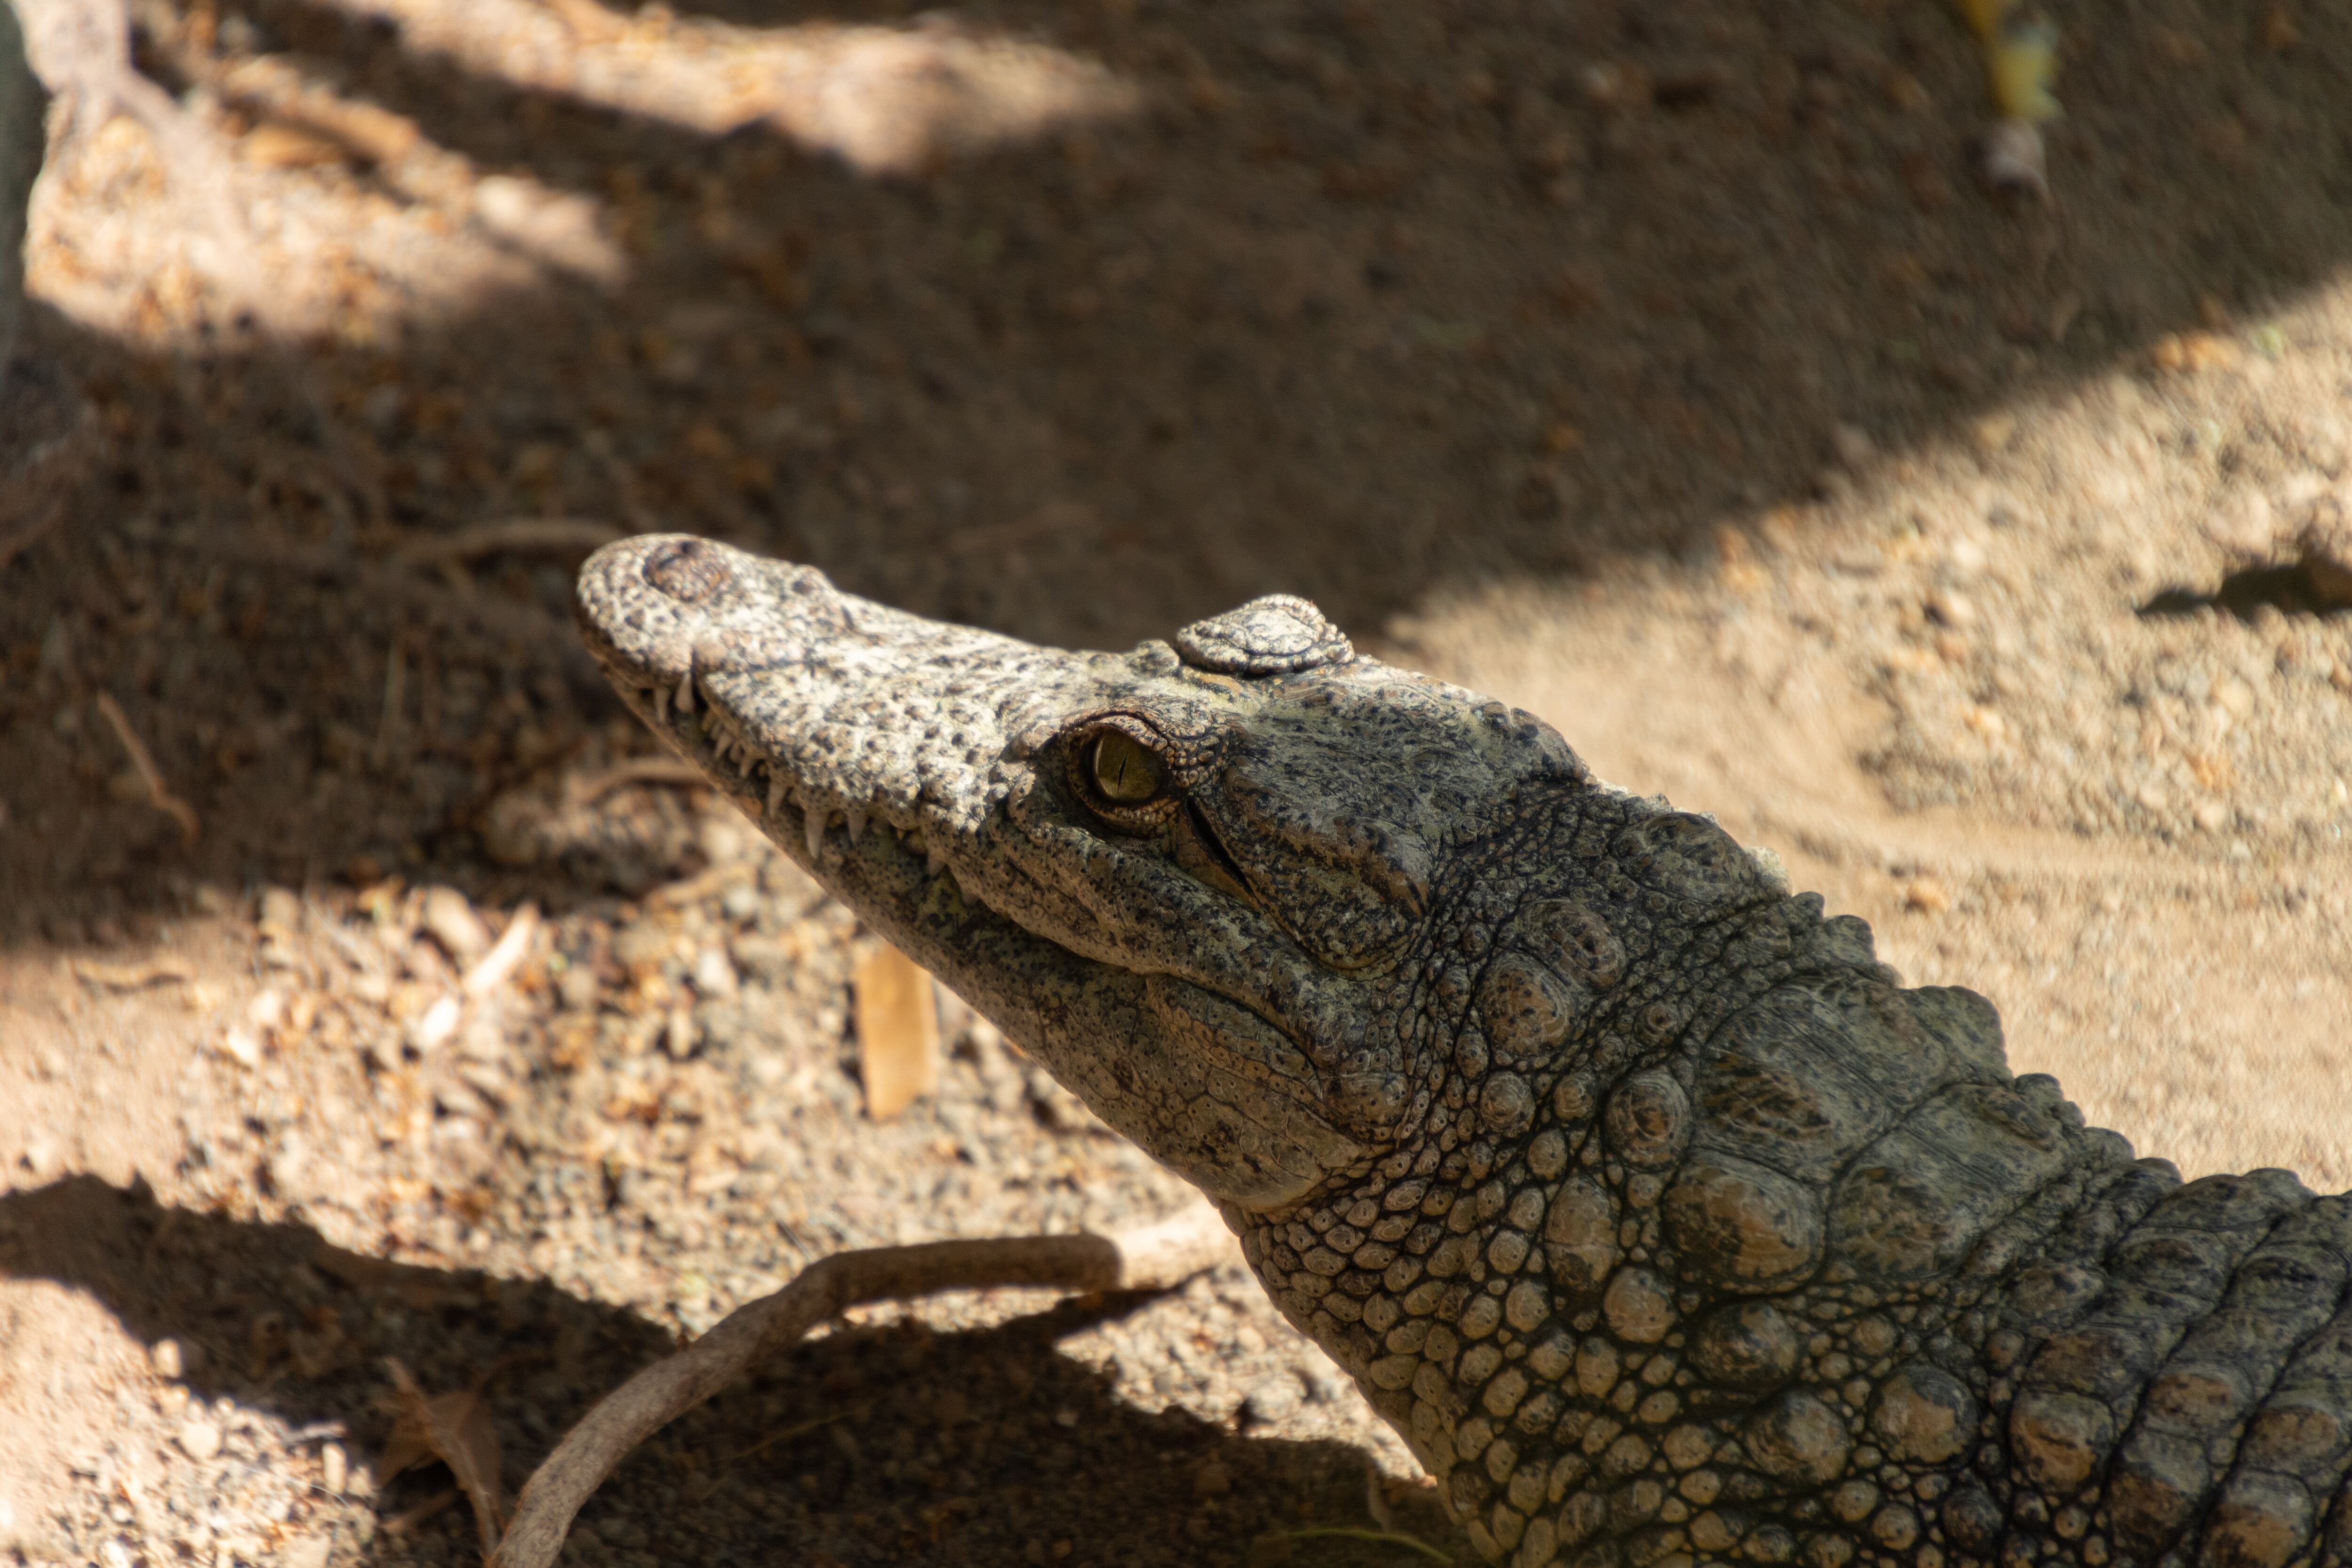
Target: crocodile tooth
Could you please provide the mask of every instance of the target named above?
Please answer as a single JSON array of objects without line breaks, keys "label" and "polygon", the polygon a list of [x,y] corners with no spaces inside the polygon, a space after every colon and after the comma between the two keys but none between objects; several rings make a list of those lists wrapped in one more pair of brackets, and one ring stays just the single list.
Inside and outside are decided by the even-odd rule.
[{"label": "crocodile tooth", "polygon": [[656,712],[657,723],[666,728],[669,721],[669,693],[667,688],[656,686],[651,689],[651,697]]},{"label": "crocodile tooth", "polygon": [[771,766],[766,808],[769,815],[775,816],[780,812],[787,792],[788,774],[782,770]]},{"label": "crocodile tooth", "polygon": [[738,761],[740,776],[748,777],[751,775],[757,763],[757,760],[750,748],[739,742],[737,743],[739,753]]},{"label": "crocodile tooth", "polygon": [[926,843],[927,875],[936,877],[946,868],[947,857],[943,845]]},{"label": "crocodile tooth", "polygon": [[863,836],[866,826],[866,814],[864,809],[856,807],[845,808],[845,824],[849,840],[852,845],[856,844]]},{"label": "crocodile tooth", "polygon": [[692,672],[690,667],[678,681],[676,691],[676,701],[680,712],[692,712],[695,709]]},{"label": "crocodile tooth", "polygon": [[820,806],[812,805],[804,814],[804,835],[810,860],[814,864],[820,860],[828,814]]}]

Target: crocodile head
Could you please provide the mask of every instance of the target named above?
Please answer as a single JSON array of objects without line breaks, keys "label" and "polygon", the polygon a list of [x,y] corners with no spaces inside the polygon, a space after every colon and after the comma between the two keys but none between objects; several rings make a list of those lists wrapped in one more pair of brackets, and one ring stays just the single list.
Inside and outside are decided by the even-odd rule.
[{"label": "crocodile head", "polygon": [[1857,919],[1832,918],[1707,820],[1599,784],[1554,732],[1519,712],[1360,656],[1304,600],[1267,597],[1123,655],[1066,653],[923,620],[839,593],[817,573],[668,535],[608,545],[585,565],[578,601],[585,635],[634,708],[862,917],[975,1003],[1113,1125],[1218,1200],[1275,1302],[1347,1368],[1437,1478],[1482,1553],[1518,1568],[1733,1560],[1900,1568],[2018,1562],[2313,1562],[2323,1518],[2351,1543],[2352,1387],[2352,1200],[2315,1200],[2283,1171],[2192,1183],[2084,1122],[2048,1078],[2010,1076],[1991,1006],[1960,989],[1902,989]]},{"label": "crocodile head", "polygon": [[1000,1024],[1108,1121],[1213,1196],[1256,1210],[1289,1203],[1390,1152],[1427,1120],[1451,1069],[1447,1018],[1465,999],[1438,994],[1427,952],[1488,864],[1555,795],[1592,786],[1558,733],[1499,704],[1364,658],[1305,600],[1271,596],[1120,655],[1056,651],[909,616],[835,590],[821,574],[687,536],[651,536],[606,546],[583,567],[577,601],[586,638],[634,709],[723,788],[822,883]]}]

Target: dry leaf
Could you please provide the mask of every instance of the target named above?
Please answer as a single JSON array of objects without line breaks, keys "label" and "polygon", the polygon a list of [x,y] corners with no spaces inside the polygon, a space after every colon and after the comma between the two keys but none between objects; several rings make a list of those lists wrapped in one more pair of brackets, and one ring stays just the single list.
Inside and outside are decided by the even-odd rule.
[{"label": "dry leaf", "polygon": [[401,1415],[374,1469],[379,1485],[403,1471],[436,1458],[446,1465],[473,1506],[484,1555],[494,1552],[504,1529],[499,1453],[495,1428],[479,1386],[467,1391],[427,1396],[403,1363],[395,1359],[386,1362],[401,1401]]},{"label": "dry leaf", "polygon": [[2044,22],[2011,28],[1989,46],[1989,68],[1996,102],[2003,118],[2038,124],[2060,118],[2061,109],[2052,90],[2056,72],[2057,33]]},{"label": "dry leaf", "polygon": [[931,976],[897,949],[884,944],[858,966],[855,980],[861,1070],[869,1118],[878,1121],[893,1119],[917,1098],[936,1091],[940,1075],[940,1047],[936,999]]}]

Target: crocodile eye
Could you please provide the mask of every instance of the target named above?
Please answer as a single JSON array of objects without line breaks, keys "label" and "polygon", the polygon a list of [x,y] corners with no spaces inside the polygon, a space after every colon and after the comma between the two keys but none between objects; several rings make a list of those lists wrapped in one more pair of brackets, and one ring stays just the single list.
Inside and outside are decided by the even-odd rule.
[{"label": "crocodile eye", "polygon": [[1094,787],[1105,801],[1118,805],[1139,805],[1160,795],[1165,780],[1161,763],[1145,746],[1120,730],[1107,730],[1094,742],[1087,765]]}]

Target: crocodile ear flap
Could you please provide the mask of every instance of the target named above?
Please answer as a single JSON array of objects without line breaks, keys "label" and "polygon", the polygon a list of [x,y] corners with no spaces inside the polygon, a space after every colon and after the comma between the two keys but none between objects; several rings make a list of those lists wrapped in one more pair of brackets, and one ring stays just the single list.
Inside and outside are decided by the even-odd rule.
[{"label": "crocodile ear flap", "polygon": [[1175,634],[1175,647],[1186,665],[1207,672],[1246,677],[1286,675],[1351,661],[1355,656],[1349,640],[1309,601],[1291,595],[1265,595],[1226,614],[1192,623]]}]

